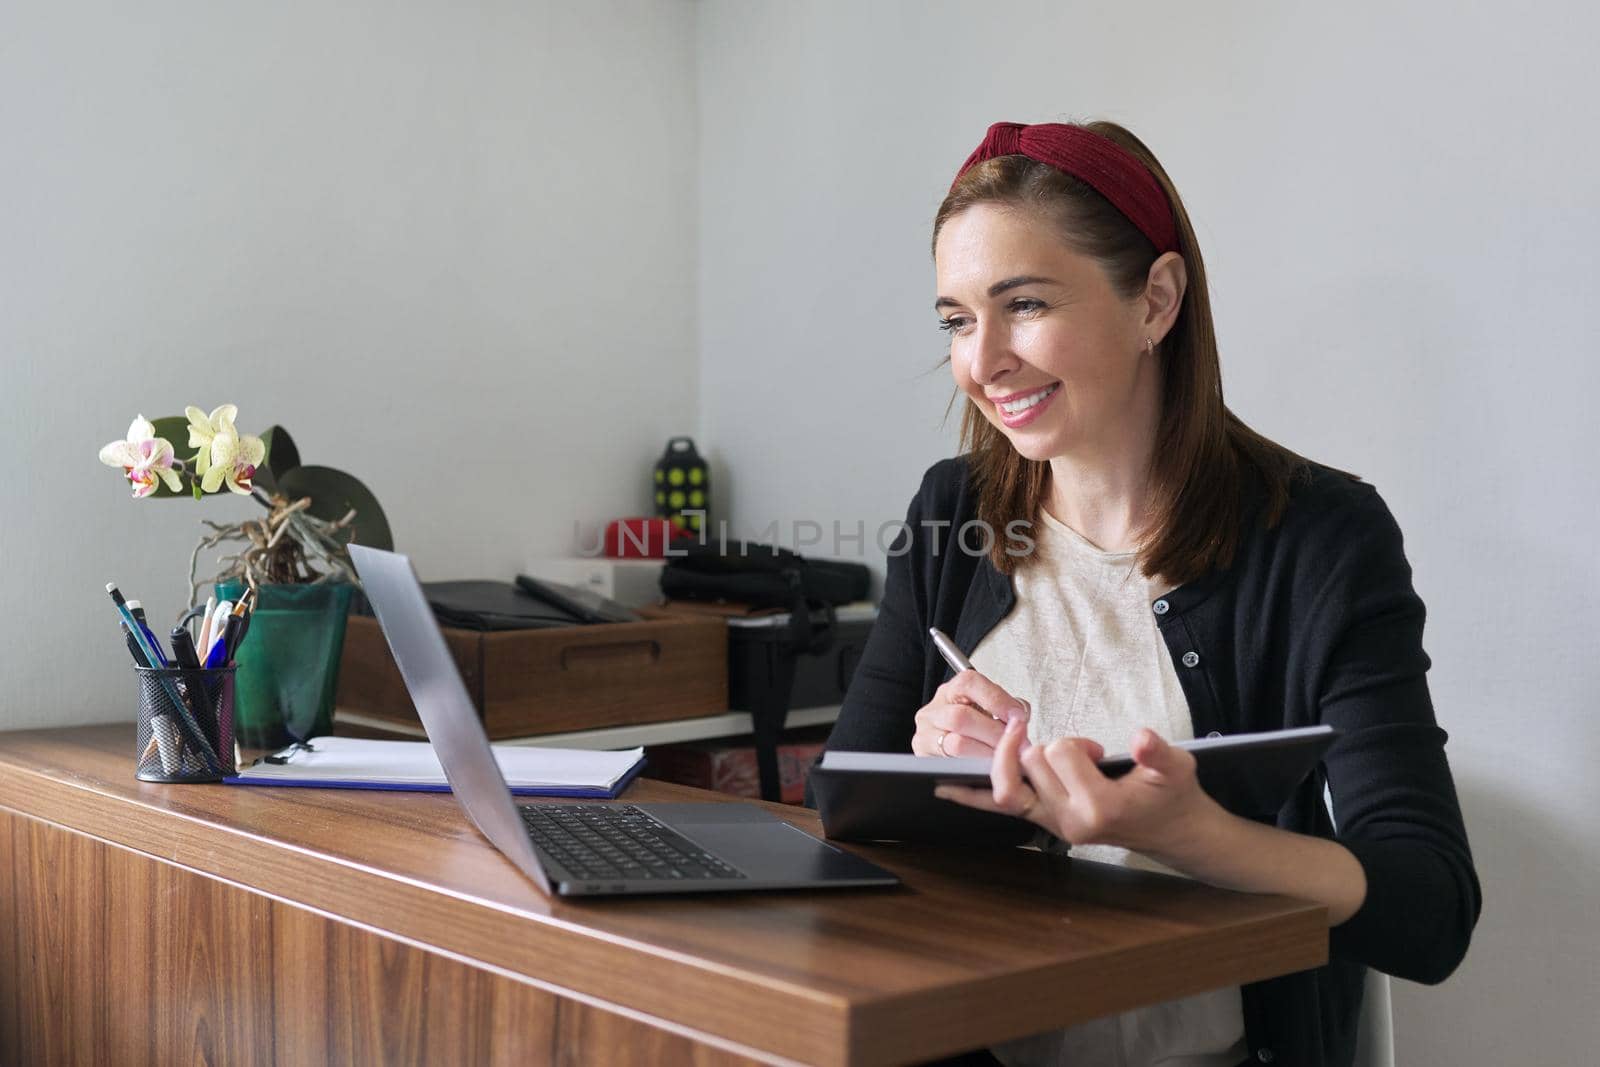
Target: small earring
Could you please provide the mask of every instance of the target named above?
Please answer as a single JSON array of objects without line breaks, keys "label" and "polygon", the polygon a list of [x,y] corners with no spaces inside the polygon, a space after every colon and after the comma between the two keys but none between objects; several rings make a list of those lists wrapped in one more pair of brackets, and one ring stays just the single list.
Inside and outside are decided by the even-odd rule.
[{"label": "small earring", "polygon": [[1153,343],[1152,338],[1146,337],[1145,340],[1147,355],[1153,355]]}]

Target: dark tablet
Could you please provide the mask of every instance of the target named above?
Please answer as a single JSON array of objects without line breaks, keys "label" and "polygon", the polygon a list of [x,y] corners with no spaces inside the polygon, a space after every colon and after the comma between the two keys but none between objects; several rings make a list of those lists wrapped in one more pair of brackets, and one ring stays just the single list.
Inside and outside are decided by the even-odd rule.
[{"label": "dark tablet", "polygon": [[[1031,841],[1037,828],[1020,818],[981,811],[934,797],[933,790],[938,784],[990,785],[988,759],[927,757],[898,753],[826,752],[810,777],[826,836],[838,840],[881,840],[1014,846]],[[1262,818],[1276,813],[1313,768],[1338,734],[1331,726],[1314,727],[1200,739],[1178,743],[1196,756],[1200,786],[1228,810],[1247,817]],[[1108,756],[1097,764],[1111,778],[1128,773],[1135,765],[1130,755]]]},{"label": "dark tablet", "polygon": [[583,622],[592,624],[640,621],[642,617],[626,607],[591,590],[535,578],[525,575],[517,575],[516,585],[523,592],[573,616]]}]

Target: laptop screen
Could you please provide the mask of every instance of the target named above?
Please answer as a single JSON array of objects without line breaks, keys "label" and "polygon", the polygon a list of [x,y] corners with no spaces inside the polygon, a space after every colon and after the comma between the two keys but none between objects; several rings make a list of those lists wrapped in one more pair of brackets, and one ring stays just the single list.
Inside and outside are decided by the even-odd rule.
[{"label": "laptop screen", "polygon": [[489,741],[408,557],[351,543],[349,552],[429,739],[435,749],[455,797],[481,832],[548,894],[551,888],[491,749]]}]

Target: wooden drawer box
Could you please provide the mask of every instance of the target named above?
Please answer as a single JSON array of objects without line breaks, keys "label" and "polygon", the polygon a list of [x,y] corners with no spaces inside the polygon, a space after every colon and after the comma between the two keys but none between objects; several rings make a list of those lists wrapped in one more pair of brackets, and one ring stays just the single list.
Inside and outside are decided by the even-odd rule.
[{"label": "wooden drawer box", "polygon": [[[646,620],[638,622],[490,632],[444,628],[445,639],[490,738],[496,740],[720,714],[727,710],[727,630],[723,619],[673,615],[652,609],[640,609]],[[346,634],[336,700],[340,712],[353,712],[365,719],[394,723],[402,733],[415,733],[421,726],[399,672],[375,618],[352,615]]]}]

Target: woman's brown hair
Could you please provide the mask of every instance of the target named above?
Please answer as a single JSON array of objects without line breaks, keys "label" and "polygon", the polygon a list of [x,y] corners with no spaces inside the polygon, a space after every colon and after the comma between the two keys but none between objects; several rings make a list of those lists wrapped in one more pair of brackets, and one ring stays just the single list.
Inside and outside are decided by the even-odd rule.
[{"label": "woman's brown hair", "polygon": [[[1150,476],[1149,520],[1138,545],[1141,571],[1181,586],[1216,568],[1230,566],[1239,544],[1245,478],[1253,470],[1265,488],[1264,520],[1269,528],[1277,524],[1287,503],[1292,479],[1309,476],[1307,460],[1251,430],[1224,405],[1218,351],[1203,262],[1188,216],[1170,178],[1146,146],[1121,125],[1100,120],[1082,127],[1118,144],[1139,159],[1156,178],[1171,205],[1179,237],[1177,251],[1186,266],[1187,286],[1174,325],[1156,350],[1162,369],[1161,409]],[[1129,300],[1142,293],[1157,252],[1150,240],[1091,186],[1055,168],[1020,155],[1006,155],[971,166],[950,191],[935,217],[933,243],[946,221],[978,203],[996,203],[1028,209],[1053,222],[1069,248],[1098,262],[1118,294]],[[969,398],[963,413],[961,435],[978,496],[978,518],[997,531],[1017,519],[1037,521],[1048,483],[1049,463],[1025,459]],[[995,537],[989,558],[1001,573],[1011,574],[1019,563],[1005,538]]]}]

